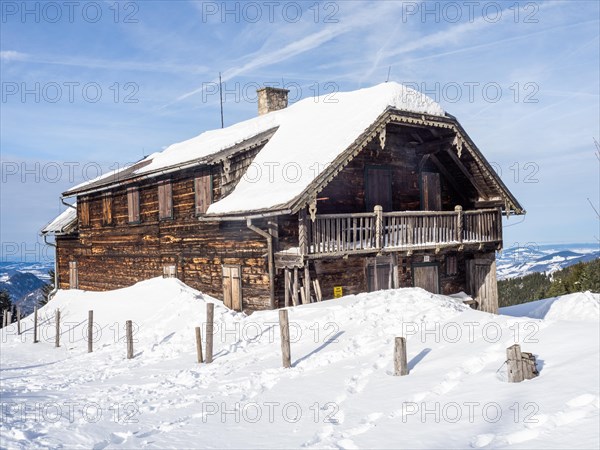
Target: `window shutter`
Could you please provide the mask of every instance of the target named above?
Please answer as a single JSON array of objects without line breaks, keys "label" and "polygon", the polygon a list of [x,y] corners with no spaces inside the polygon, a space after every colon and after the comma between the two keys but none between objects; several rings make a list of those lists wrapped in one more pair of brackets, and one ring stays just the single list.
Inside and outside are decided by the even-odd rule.
[{"label": "window shutter", "polygon": [[170,181],[167,181],[160,184],[158,188],[159,212],[159,218],[162,219],[168,218],[172,218],[173,214],[172,197],[172,186]]},{"label": "window shutter", "polygon": [[195,203],[196,214],[205,214],[212,201],[212,175],[206,174],[195,178]]},{"label": "window shutter", "polygon": [[79,202],[78,206],[80,218],[80,225],[83,227],[89,226],[90,224],[89,207],[89,203],[88,199],[84,199]]},{"label": "window shutter", "polygon": [[140,220],[139,192],[139,190],[136,186],[128,189],[128,216],[129,222],[139,222]]},{"label": "window shutter", "polygon": [[102,202],[103,206],[103,224],[108,225],[112,224],[113,220],[112,201],[112,196],[109,192],[103,196]]}]

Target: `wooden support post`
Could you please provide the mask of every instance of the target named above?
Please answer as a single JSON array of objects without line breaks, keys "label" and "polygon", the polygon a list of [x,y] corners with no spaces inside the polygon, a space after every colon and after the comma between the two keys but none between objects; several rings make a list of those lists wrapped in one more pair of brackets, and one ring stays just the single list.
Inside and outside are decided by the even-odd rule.
[{"label": "wooden support post", "polygon": [[383,209],[381,205],[377,205],[374,207],[375,219],[375,244],[376,248],[381,249],[383,246]]},{"label": "wooden support post", "polygon": [[522,362],[522,358],[520,346],[519,344],[515,344],[507,348],[507,362],[508,378],[508,382],[520,382],[524,380]]},{"label": "wooden support post", "polygon": [[394,356],[394,376],[404,376],[409,374],[408,363],[407,365],[406,343],[406,339],[403,337],[395,337]]},{"label": "wooden support post", "polygon": [[311,303],[311,299],[310,288],[311,285],[310,280],[310,275],[309,264],[308,259],[305,263],[304,272],[304,280],[305,296],[306,300],[303,299],[303,304],[304,302],[308,303]]},{"label": "wooden support post", "polygon": [[285,307],[289,307],[290,305],[290,298],[291,282],[290,271],[288,267],[284,268],[284,287]]},{"label": "wooden support post", "polygon": [[308,254],[308,249],[309,245],[308,241],[308,237],[307,222],[308,224],[306,208],[302,208],[299,213],[299,236],[298,238],[300,255],[304,255]]},{"label": "wooden support post", "polygon": [[21,317],[21,311],[19,307],[17,307],[17,312],[16,310],[17,316],[17,331],[18,335],[21,335],[22,332],[21,327],[21,321],[20,323]]},{"label": "wooden support post", "polygon": [[127,352],[127,359],[132,359],[134,354],[133,347],[133,336],[132,321],[127,319],[126,324],[126,330]]},{"label": "wooden support post", "polygon": [[2,315],[2,328],[5,328],[6,326],[7,310],[3,310]]},{"label": "wooden support post", "polygon": [[298,306],[298,293],[299,289],[298,272],[298,268],[294,267],[293,271],[294,275],[293,283],[292,300],[294,306]]},{"label": "wooden support post", "polygon": [[456,218],[456,236],[455,238],[457,242],[462,243],[463,241],[463,211],[462,206],[458,205],[456,206],[455,207],[455,211],[457,215]]},{"label": "wooden support post", "polygon": [[207,303],[206,326],[206,363],[212,363],[213,359],[213,344],[214,316],[214,303]]},{"label": "wooden support post", "polygon": [[38,306],[34,307],[34,318],[33,337],[33,343],[38,343],[38,311],[37,307]]},{"label": "wooden support post", "polygon": [[322,300],[322,294],[320,286],[320,283],[318,279],[314,279],[312,283],[313,283],[314,291],[315,291],[315,295],[317,302],[323,301]]},{"label": "wooden support post", "polygon": [[61,310],[57,309],[55,315],[55,326],[56,330],[55,339],[55,346],[56,348],[60,347],[60,311]]},{"label": "wooden support post", "polygon": [[5,312],[6,316],[6,325],[4,326],[8,326],[11,325],[12,321],[12,314],[10,310],[8,310]]},{"label": "wooden support post", "polygon": [[88,343],[88,353],[94,352],[93,351],[93,310],[89,310],[88,313],[88,331],[87,335]]},{"label": "wooden support post", "polygon": [[291,366],[290,336],[289,329],[288,310],[282,309],[279,313],[280,333],[281,337],[282,362],[284,368],[290,368]]},{"label": "wooden support post", "polygon": [[202,349],[201,336],[201,327],[195,327],[196,346],[197,350],[197,357],[198,363],[202,363],[203,361]]}]

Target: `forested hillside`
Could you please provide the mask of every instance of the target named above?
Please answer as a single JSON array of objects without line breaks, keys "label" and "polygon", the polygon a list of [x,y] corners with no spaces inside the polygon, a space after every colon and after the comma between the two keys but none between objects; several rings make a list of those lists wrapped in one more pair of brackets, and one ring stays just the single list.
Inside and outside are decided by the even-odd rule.
[{"label": "forested hillside", "polygon": [[535,273],[520,277],[507,279],[498,281],[500,307],[513,305],[566,294],[585,291],[600,292],[600,258],[591,261],[579,263],[554,272],[548,275],[541,273]]}]

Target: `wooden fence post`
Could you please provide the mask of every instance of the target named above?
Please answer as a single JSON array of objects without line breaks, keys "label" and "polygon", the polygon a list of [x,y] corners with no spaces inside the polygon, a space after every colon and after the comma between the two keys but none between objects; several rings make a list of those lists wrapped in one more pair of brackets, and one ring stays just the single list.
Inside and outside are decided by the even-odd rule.
[{"label": "wooden fence post", "polygon": [[57,309],[55,315],[56,334],[55,335],[55,346],[56,348],[60,347],[60,311],[61,310]]},{"label": "wooden fence post", "polygon": [[282,308],[279,312],[279,316],[280,330],[281,340],[282,360],[284,368],[290,368],[291,366],[290,336],[289,329],[288,311]]},{"label": "wooden fence post", "polygon": [[507,348],[507,362],[508,378],[508,382],[520,382],[524,380],[522,362],[522,358],[520,346],[519,344],[515,344]]},{"label": "wooden fence post", "polygon": [[202,349],[201,336],[201,327],[195,327],[196,346],[197,350],[197,355],[198,363],[202,363],[203,361]]},{"label": "wooden fence post", "polygon": [[406,339],[403,337],[395,337],[394,356],[394,376],[404,376],[409,374],[408,363],[407,365],[406,343]]},{"label": "wooden fence post", "polygon": [[93,310],[89,310],[88,313],[88,353],[94,352],[93,351]]},{"label": "wooden fence post", "polygon": [[17,312],[16,310],[17,316],[17,331],[18,335],[21,335],[21,322],[20,324],[21,316],[21,311],[19,307],[17,307]]},{"label": "wooden fence post", "polygon": [[33,343],[37,343],[39,342],[37,338],[38,336],[38,310],[36,305],[34,308],[34,318],[33,337]]},{"label": "wooden fence post", "polygon": [[382,248],[383,244],[383,209],[381,205],[377,205],[374,207],[375,219],[375,245],[377,249]]},{"label": "wooden fence post", "polygon": [[8,326],[11,325],[12,321],[12,314],[10,310],[7,310],[5,314],[6,314],[6,325],[4,326]]},{"label": "wooden fence post", "polygon": [[5,328],[6,326],[7,310],[3,310],[2,313],[2,328]]},{"label": "wooden fence post", "polygon": [[213,359],[213,341],[214,319],[214,303],[207,303],[206,326],[206,363],[212,363]]},{"label": "wooden fence post", "polygon": [[126,330],[127,352],[127,359],[132,359],[133,357],[133,338],[132,321],[127,319],[126,324]]}]

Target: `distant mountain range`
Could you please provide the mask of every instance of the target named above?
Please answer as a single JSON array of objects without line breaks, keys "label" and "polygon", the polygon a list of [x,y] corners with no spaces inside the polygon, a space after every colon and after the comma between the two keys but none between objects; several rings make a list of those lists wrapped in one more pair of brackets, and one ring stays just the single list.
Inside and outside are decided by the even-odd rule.
[{"label": "distant mountain range", "polygon": [[541,245],[533,244],[527,244],[521,247],[516,246],[504,249],[497,259],[497,274],[499,279],[519,277],[532,273],[538,272],[551,273],[555,271],[574,264],[593,260],[600,257],[600,244],[545,244]]},{"label": "distant mountain range", "polygon": [[54,262],[0,262],[0,290],[7,290],[11,297],[12,302],[21,309],[23,315],[29,314],[42,297],[42,292],[41,288],[49,281],[48,271],[54,268]]}]

